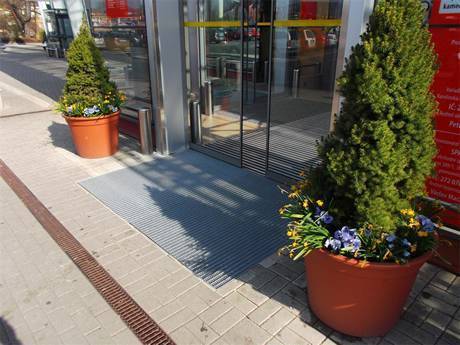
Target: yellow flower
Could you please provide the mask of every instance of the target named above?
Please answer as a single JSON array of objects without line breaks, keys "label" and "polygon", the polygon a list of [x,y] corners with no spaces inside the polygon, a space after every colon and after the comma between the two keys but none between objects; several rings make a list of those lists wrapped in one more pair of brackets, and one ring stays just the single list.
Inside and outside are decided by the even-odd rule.
[{"label": "yellow flower", "polygon": [[419,221],[413,218],[410,218],[409,223],[409,227],[414,228],[414,227],[418,227],[420,225]]},{"label": "yellow flower", "polygon": [[304,242],[303,246],[304,244],[304,247],[306,247],[308,246],[308,242]]},{"label": "yellow flower", "polygon": [[298,246],[297,242],[293,242],[292,245],[293,248],[296,248]]},{"label": "yellow flower", "polygon": [[408,210],[407,211],[407,215],[411,217],[414,217],[415,215],[415,214],[414,210],[410,209]]},{"label": "yellow flower", "polygon": [[280,213],[278,214],[283,214],[285,211],[286,210],[285,207],[281,207],[278,212]]},{"label": "yellow flower", "polygon": [[410,250],[413,254],[416,250],[417,249],[417,245],[415,244],[413,245],[411,245]]},{"label": "yellow flower", "polygon": [[306,208],[307,208],[309,204],[308,205],[308,201],[306,198],[303,203],[303,207]]},{"label": "yellow flower", "polygon": [[417,234],[419,237],[426,237],[428,236],[428,232],[426,231],[418,231]]},{"label": "yellow flower", "polygon": [[409,210],[403,209],[399,212],[403,215],[407,215],[408,211]]},{"label": "yellow flower", "polygon": [[292,236],[293,232],[291,231],[287,231],[287,236],[290,237]]},{"label": "yellow flower", "polygon": [[325,203],[321,200],[317,200],[316,202],[318,206],[322,207],[324,204]]},{"label": "yellow flower", "polygon": [[288,198],[293,199],[297,197],[298,197],[298,192],[296,191],[297,192],[293,192],[288,195]]},{"label": "yellow flower", "polygon": [[106,99],[106,101],[105,99],[103,103],[106,104],[110,103],[110,101]]},{"label": "yellow flower", "polygon": [[291,252],[289,255],[290,258],[292,259],[294,257],[294,253]]}]

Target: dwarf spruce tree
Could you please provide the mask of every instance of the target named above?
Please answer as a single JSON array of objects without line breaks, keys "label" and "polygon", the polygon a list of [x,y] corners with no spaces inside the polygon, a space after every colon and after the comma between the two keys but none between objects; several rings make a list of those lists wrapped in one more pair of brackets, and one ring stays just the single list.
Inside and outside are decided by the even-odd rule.
[{"label": "dwarf spruce tree", "polygon": [[94,106],[102,102],[107,95],[117,95],[117,89],[114,83],[110,79],[110,73],[99,50],[96,46],[87,23],[83,20],[78,34],[70,45],[67,54],[68,67],[66,75],[66,82],[60,102],[61,107],[65,112],[65,107],[74,105],[74,113],[81,113],[82,109]]},{"label": "dwarf spruce tree", "polygon": [[315,194],[325,196],[331,200],[331,208],[337,220],[343,224],[361,224],[368,222],[381,229],[394,229],[397,212],[408,207],[411,199],[424,194],[426,177],[433,170],[433,157],[436,153],[432,120],[437,105],[429,89],[436,70],[436,59],[428,29],[423,24],[424,16],[420,0],[379,0],[360,43],[354,47],[343,74],[339,79],[339,86],[344,98],[342,110],[336,121],[334,130],[319,146],[319,152],[323,162],[311,175],[311,185]]}]

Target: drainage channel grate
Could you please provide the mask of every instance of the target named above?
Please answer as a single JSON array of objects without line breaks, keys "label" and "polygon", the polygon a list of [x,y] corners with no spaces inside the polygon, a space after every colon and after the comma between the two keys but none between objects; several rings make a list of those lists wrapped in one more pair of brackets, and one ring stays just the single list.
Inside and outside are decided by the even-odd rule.
[{"label": "drainage channel grate", "polygon": [[160,345],[174,345],[174,343],[168,336],[113,278],[91,255],[79,242],[50,212],[11,170],[0,158],[0,175],[24,203],[34,216],[50,235],[86,276],[96,289],[112,308],[116,312],[143,344]]}]

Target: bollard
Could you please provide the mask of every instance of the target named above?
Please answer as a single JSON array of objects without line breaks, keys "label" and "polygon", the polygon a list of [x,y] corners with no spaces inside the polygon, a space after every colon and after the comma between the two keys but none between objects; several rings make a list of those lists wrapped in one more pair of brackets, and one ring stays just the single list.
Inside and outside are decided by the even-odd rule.
[{"label": "bollard", "polygon": [[265,61],[264,62],[264,83],[266,84],[268,83],[269,71],[269,61],[267,60]]},{"label": "bollard", "polygon": [[292,95],[294,98],[298,98],[299,94],[299,88],[300,74],[300,70],[299,68],[295,68],[293,71],[292,86]]},{"label": "bollard", "polygon": [[152,131],[152,121],[151,110],[146,108],[142,108],[138,110],[138,115],[140,130],[140,148],[142,154],[153,154]]},{"label": "bollard", "polygon": [[205,114],[208,115],[213,115],[214,113],[213,94],[213,84],[211,80],[206,80],[204,83],[204,87],[205,107]]},{"label": "bollard", "polygon": [[201,144],[202,139],[201,128],[201,116],[200,101],[196,100],[190,103],[192,119],[192,131],[193,139],[194,143],[199,144]]}]

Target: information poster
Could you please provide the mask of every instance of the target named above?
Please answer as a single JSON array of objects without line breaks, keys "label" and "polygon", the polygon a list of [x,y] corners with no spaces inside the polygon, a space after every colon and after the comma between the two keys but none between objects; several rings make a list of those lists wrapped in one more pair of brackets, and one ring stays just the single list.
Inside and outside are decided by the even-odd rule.
[{"label": "information poster", "polygon": [[114,18],[124,18],[129,16],[128,12],[128,0],[106,0],[106,13],[107,17]]},{"label": "information poster", "polygon": [[[439,69],[434,81],[432,89],[439,104],[439,108],[435,118],[436,140],[438,151],[436,158],[436,176],[428,179],[427,184],[429,195],[433,198],[453,204],[460,204],[460,25],[460,0],[434,0],[429,24],[435,48],[438,55]],[[452,211],[446,211],[443,220],[447,225],[460,229],[460,216]]]}]

